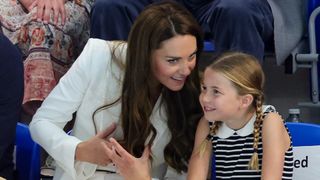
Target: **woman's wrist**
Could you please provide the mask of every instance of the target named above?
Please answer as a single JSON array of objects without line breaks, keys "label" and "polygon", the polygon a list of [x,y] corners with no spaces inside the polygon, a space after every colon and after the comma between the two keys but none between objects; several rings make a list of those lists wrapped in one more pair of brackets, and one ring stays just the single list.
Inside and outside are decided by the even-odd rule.
[{"label": "woman's wrist", "polygon": [[75,154],[75,160],[79,161],[83,160],[82,155],[83,154],[82,151],[84,146],[84,142],[80,142],[76,147]]}]

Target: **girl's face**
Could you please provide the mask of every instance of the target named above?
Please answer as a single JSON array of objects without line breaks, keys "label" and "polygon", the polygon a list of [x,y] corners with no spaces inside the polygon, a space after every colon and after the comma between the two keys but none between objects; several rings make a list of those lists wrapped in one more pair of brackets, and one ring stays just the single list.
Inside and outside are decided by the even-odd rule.
[{"label": "girl's face", "polygon": [[241,96],[239,96],[235,87],[233,86],[231,81],[226,78],[220,73],[213,70],[209,68],[207,68],[204,73],[203,81],[201,85],[201,93],[199,98],[201,105],[203,109],[205,118],[210,121],[222,121],[226,122],[235,120],[239,116],[241,101]]},{"label": "girl's face", "polygon": [[154,76],[157,81],[164,86],[173,91],[178,91],[182,89],[187,78],[196,65],[196,55],[197,49],[196,38],[191,35],[178,35],[170,39],[163,41],[160,49],[155,50],[152,55],[152,59],[151,68]]}]

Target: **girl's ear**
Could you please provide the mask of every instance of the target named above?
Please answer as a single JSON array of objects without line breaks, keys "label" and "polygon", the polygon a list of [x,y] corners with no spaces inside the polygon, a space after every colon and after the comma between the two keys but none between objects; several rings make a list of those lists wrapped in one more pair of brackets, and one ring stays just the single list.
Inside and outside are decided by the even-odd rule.
[{"label": "girl's ear", "polygon": [[252,103],[254,99],[252,95],[250,94],[245,94],[247,95],[243,95],[241,99],[241,104],[243,108],[247,108],[247,107],[251,106]]}]

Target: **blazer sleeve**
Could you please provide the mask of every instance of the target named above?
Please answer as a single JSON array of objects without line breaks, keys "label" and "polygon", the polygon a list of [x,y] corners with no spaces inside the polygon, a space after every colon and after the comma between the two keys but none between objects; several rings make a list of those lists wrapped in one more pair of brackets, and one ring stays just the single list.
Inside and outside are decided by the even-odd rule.
[{"label": "blazer sleeve", "polygon": [[[74,179],[79,180],[88,178],[95,172],[97,165],[92,164],[90,163],[75,161],[75,154],[76,146],[82,141],[76,137],[67,135],[63,130],[66,123],[72,119],[72,114],[77,111],[82,102],[87,89],[88,89],[90,82],[90,78],[94,78],[91,74],[94,65],[92,64],[97,56],[97,49],[101,46],[106,46],[106,41],[90,39],[81,54],[66,74],[62,77],[57,85],[45,100],[34,116],[32,121],[30,124],[31,137],[44,148],[56,161],[59,166]],[[106,52],[102,52],[100,56],[105,59],[110,57],[110,53]],[[108,57],[105,56],[107,53]]]}]

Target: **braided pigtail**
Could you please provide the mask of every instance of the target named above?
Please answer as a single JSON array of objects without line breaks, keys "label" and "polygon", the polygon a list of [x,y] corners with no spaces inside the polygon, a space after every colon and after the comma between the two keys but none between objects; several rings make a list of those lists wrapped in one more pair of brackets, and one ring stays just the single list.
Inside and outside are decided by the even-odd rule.
[{"label": "braided pigtail", "polygon": [[263,95],[258,95],[255,101],[256,109],[256,119],[254,123],[254,128],[253,132],[254,138],[253,147],[254,151],[250,161],[249,164],[249,169],[254,170],[258,170],[259,168],[258,150],[258,146],[260,134],[260,128],[263,118],[262,108],[263,100]]},{"label": "braided pigtail", "polygon": [[209,133],[205,139],[204,139],[200,145],[198,152],[200,155],[201,158],[205,152],[206,149],[208,144],[210,143],[214,135],[215,135],[222,123],[217,121],[215,121],[211,126],[210,124],[210,129]]}]

